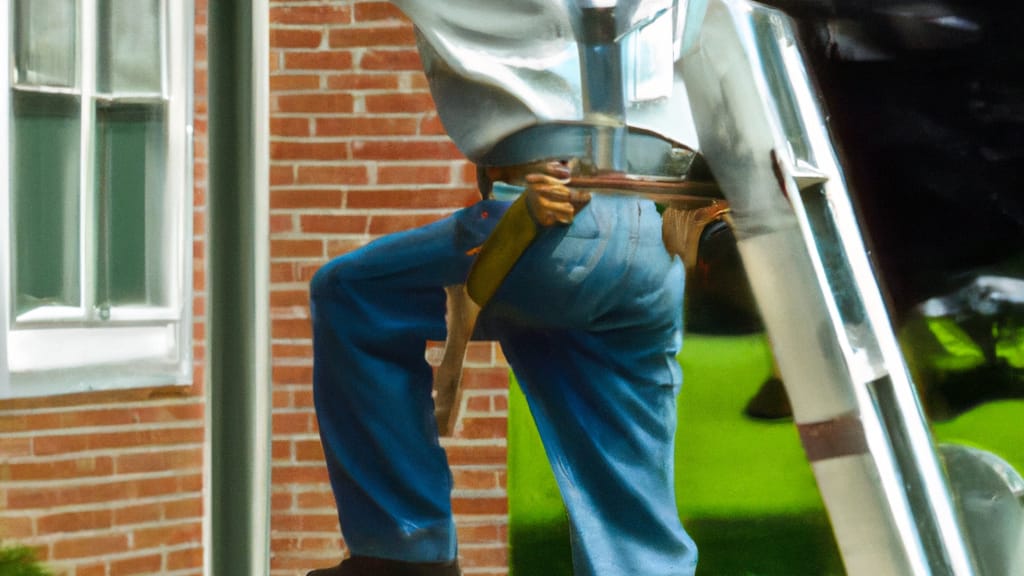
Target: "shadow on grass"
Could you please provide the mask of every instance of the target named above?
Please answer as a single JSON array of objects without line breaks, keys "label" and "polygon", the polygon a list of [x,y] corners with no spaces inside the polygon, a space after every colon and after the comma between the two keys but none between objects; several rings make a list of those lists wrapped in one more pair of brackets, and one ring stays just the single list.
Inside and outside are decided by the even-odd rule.
[{"label": "shadow on grass", "polygon": [[[762,517],[694,518],[683,521],[686,528],[698,544],[700,555],[697,576],[839,576],[845,574],[825,513],[799,515]],[[572,576],[571,554],[568,545],[568,525],[562,521],[520,528],[514,526],[510,535],[512,576]]]}]

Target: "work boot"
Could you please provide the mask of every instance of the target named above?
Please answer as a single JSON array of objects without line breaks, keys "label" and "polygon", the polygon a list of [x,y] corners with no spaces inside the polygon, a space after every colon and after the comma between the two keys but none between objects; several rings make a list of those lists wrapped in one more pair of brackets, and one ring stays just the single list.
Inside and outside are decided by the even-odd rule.
[{"label": "work boot", "polygon": [[749,401],[744,410],[744,414],[752,419],[769,421],[790,419],[793,415],[790,403],[781,378],[774,376],[766,380],[755,395]]},{"label": "work boot", "polygon": [[415,563],[360,556],[352,556],[336,566],[331,568],[313,570],[306,576],[461,576],[457,560],[445,563]]}]

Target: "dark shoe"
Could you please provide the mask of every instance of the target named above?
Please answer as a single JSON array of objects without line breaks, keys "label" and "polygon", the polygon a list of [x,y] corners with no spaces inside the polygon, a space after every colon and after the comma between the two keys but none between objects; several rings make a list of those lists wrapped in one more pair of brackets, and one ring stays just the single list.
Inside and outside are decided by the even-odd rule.
[{"label": "dark shoe", "polygon": [[461,576],[457,559],[447,563],[412,563],[386,559],[358,556],[354,556],[345,560],[340,564],[331,568],[313,570],[306,576]]},{"label": "dark shoe", "polygon": [[759,390],[746,406],[744,412],[748,417],[758,420],[780,420],[792,418],[792,410],[782,381],[776,377],[771,377],[763,383]]}]

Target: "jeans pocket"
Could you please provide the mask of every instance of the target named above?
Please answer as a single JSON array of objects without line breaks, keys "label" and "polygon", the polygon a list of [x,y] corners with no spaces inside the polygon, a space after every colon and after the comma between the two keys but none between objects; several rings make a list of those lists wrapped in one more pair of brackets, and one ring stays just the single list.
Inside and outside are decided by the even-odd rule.
[{"label": "jeans pocket", "polygon": [[588,239],[597,238],[600,232],[600,227],[596,217],[595,211],[591,206],[587,205],[575,215],[573,220],[566,232],[566,236],[571,237]]}]

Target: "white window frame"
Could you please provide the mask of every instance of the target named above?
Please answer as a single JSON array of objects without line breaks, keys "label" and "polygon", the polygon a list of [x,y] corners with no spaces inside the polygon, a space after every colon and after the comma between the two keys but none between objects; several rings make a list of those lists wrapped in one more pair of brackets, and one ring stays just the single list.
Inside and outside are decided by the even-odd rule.
[{"label": "white window frame", "polygon": [[[5,34],[7,42],[0,42],[0,61],[6,69],[0,78],[0,142],[4,142],[0,165],[0,398],[40,396],[95,390],[192,383],[192,356],[193,130],[194,9],[192,0],[160,0],[166,17],[164,47],[167,59],[164,88],[167,105],[166,207],[173,212],[168,221],[172,237],[165,246],[163,265],[172,288],[168,307],[113,307],[106,322],[66,322],[68,315],[87,319],[93,311],[67,307],[40,308],[12,319],[11,262],[11,163],[12,77],[13,32]],[[87,220],[94,217],[92,178],[95,153],[93,100],[97,43],[97,0],[81,0],[79,7],[80,29],[78,66],[83,107],[81,137],[81,218],[83,232]],[[83,266],[83,306],[90,306],[95,274]],[[83,240],[79,258],[83,264],[94,261],[95,245]],[[13,28],[13,0],[0,0],[0,12]]]}]

